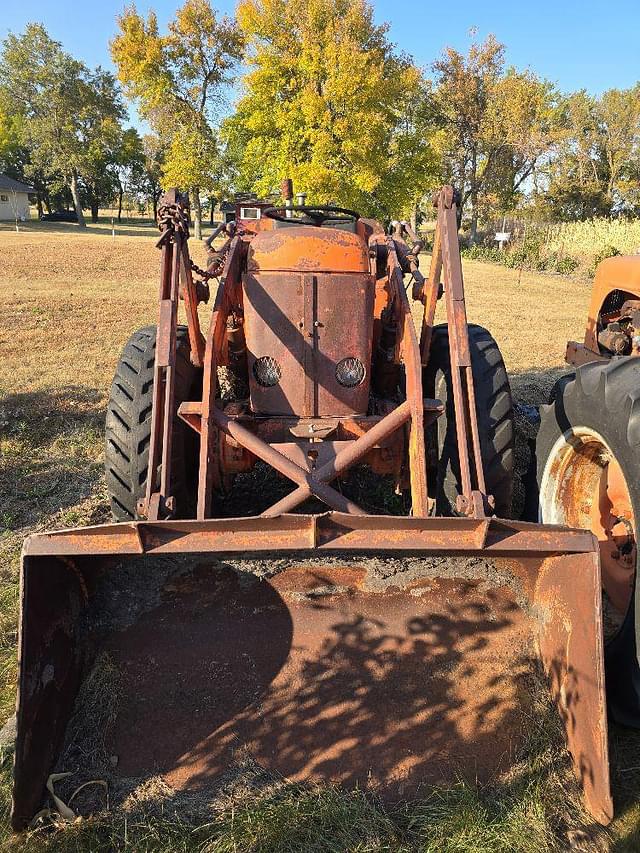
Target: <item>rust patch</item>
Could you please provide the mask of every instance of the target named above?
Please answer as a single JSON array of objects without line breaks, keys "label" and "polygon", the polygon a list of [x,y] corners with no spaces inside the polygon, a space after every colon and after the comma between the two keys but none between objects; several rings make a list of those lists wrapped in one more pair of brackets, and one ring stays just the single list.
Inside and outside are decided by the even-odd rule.
[{"label": "rust patch", "polygon": [[436,578],[412,583],[409,591],[390,587],[384,595],[359,590],[366,574],[364,568],[337,566],[287,569],[271,582],[226,570],[212,583],[210,571],[204,565],[165,587],[162,605],[110,640],[110,650],[122,671],[124,700],[111,750],[119,756],[118,771],[127,777],[159,772],[175,788],[198,788],[213,783],[246,752],[266,768],[296,780],[319,780],[376,788],[388,798],[411,796],[423,782],[451,781],[459,777],[484,779],[509,764],[521,739],[520,718],[531,642],[530,623],[506,588],[480,591],[478,582]]}]

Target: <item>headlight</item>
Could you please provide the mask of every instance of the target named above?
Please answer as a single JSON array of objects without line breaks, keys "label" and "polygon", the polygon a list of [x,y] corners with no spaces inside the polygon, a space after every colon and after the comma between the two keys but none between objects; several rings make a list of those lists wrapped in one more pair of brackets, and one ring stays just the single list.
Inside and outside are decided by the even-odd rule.
[{"label": "headlight", "polygon": [[363,364],[358,358],[352,357],[348,357],[341,360],[336,366],[335,375],[338,383],[345,387],[352,388],[362,383],[365,375],[365,369]]},{"label": "headlight", "polygon": [[277,361],[272,356],[264,356],[259,358],[254,362],[253,369],[254,376],[259,385],[266,387],[271,387],[277,385],[281,377],[281,369]]}]

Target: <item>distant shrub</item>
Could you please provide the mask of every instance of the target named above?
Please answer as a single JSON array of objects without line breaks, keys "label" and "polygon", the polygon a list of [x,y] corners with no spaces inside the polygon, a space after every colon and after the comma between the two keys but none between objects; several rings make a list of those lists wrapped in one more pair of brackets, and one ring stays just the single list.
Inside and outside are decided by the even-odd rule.
[{"label": "distant shrub", "polygon": [[474,245],[463,250],[463,256],[472,260],[478,260],[496,263],[515,269],[521,268],[541,272],[557,272],[565,275],[573,273],[579,265],[577,260],[569,256],[564,256],[556,251],[549,251],[541,235],[535,235],[520,243],[516,243],[502,250],[494,246]]},{"label": "distant shrub", "polygon": [[579,261],[575,258],[570,256],[566,256],[558,260],[556,267],[556,271],[561,274],[572,274],[579,268]]},{"label": "distant shrub", "polygon": [[591,276],[595,275],[596,270],[600,262],[608,258],[618,256],[622,254],[616,246],[604,246],[595,254],[589,272]]},{"label": "distant shrub", "polygon": [[503,253],[496,247],[492,247],[479,244],[475,244],[467,248],[462,248],[463,255],[469,259],[487,261],[499,263],[500,261],[500,257]]}]

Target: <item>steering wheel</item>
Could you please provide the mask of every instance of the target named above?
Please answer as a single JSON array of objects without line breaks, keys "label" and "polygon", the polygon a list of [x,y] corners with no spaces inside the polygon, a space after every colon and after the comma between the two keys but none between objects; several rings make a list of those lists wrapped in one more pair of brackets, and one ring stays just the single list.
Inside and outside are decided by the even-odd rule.
[{"label": "steering wheel", "polygon": [[[330,206],[312,206],[301,205],[288,207],[270,207],[263,210],[263,215],[277,221],[293,224],[320,226],[327,221],[338,224],[343,223],[355,223],[360,217],[359,213],[348,209]],[[291,216],[292,213],[302,214],[299,216]]]}]

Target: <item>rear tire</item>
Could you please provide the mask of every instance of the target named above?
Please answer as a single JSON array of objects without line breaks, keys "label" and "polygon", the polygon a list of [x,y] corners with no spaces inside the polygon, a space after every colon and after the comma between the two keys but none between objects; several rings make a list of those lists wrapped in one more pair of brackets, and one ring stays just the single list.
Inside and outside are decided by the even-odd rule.
[{"label": "rear tire", "polygon": [[[496,516],[510,517],[512,505],[514,466],[514,420],[512,399],[508,376],[498,345],[489,332],[481,326],[470,324],[468,328],[482,458],[487,493],[494,496]],[[427,441],[431,482],[436,481],[436,514],[446,516],[456,515],[456,498],[462,491],[459,465],[451,377],[448,328],[445,324],[434,326],[428,364],[423,373],[423,386],[425,395],[439,399],[446,404],[445,412],[428,432]]]},{"label": "rear tire", "polygon": [[[149,326],[135,332],[125,346],[116,368],[107,409],[105,432],[105,475],[113,518],[117,521],[129,521],[138,517],[137,504],[140,498],[144,497],[148,472],[148,459],[151,431],[151,418],[156,342],[156,326]],[[175,383],[176,414],[174,418],[172,453],[173,493],[176,499],[177,513],[181,518],[193,516],[198,454],[198,435],[176,416],[179,404],[193,398],[192,394],[197,392],[201,372],[190,362],[190,350],[187,327],[179,326],[177,332]]]},{"label": "rear tire", "polygon": [[[540,521],[552,523],[564,523],[591,528],[600,538],[604,590],[609,584],[611,594],[605,597],[605,664],[608,705],[613,719],[625,725],[640,727],[640,670],[637,653],[640,622],[639,590],[637,581],[638,553],[629,550],[640,515],[640,360],[633,358],[615,358],[608,362],[589,364],[579,367],[576,373],[562,378],[554,388],[551,405],[541,406],[541,420],[536,447],[540,509]],[[607,541],[595,527],[609,515],[621,518],[618,500],[622,506],[629,500],[632,511],[631,522],[622,524],[623,536]],[[607,603],[622,589],[626,589],[626,611]],[[612,498],[608,489],[611,473],[617,470],[618,481]],[[623,585],[613,585],[617,570],[622,570]],[[626,491],[620,487],[620,472]]]}]

